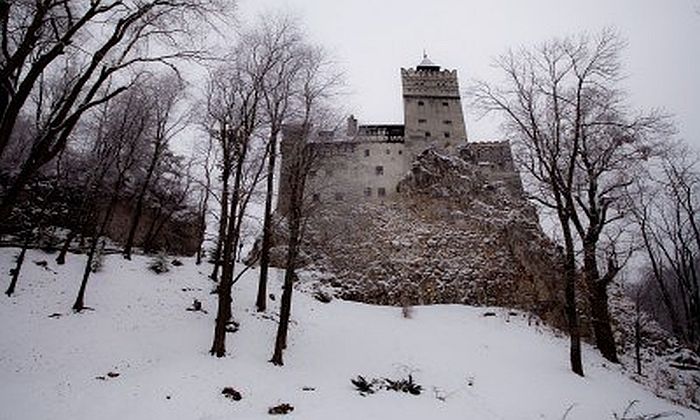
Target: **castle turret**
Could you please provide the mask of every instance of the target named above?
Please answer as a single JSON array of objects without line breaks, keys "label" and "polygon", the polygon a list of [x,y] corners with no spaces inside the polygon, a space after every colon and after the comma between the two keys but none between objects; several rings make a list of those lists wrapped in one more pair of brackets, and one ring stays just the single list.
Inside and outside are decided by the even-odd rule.
[{"label": "castle turret", "polygon": [[447,70],[434,63],[424,53],[423,60],[416,68],[401,69],[403,90],[405,133],[406,147],[415,154],[431,146],[441,149],[454,150],[455,146],[465,143],[467,139],[466,131],[462,109],[456,70]]}]

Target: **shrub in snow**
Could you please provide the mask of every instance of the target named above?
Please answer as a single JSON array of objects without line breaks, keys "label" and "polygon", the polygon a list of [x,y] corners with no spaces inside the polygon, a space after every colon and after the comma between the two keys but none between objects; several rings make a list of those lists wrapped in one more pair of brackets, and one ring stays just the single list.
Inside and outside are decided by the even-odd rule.
[{"label": "shrub in snow", "polygon": [[203,309],[202,304],[198,299],[194,299],[192,305],[185,310],[190,311],[207,313],[207,311]]},{"label": "shrub in snow", "polygon": [[376,384],[376,380],[369,381],[359,374],[356,379],[351,379],[351,382],[359,392],[362,395],[372,394],[375,392],[374,385]]},{"label": "shrub in snow", "polygon": [[414,382],[412,375],[408,374],[408,378],[404,379],[392,380],[385,377],[386,389],[395,391],[400,392],[404,392],[409,393],[413,395],[420,395],[422,391],[422,386]]},{"label": "shrub in snow", "polygon": [[230,387],[224,387],[221,392],[221,394],[230,399],[234,401],[239,401],[243,398],[242,397],[241,393],[235,390],[234,388]]},{"label": "shrub in snow", "polygon": [[178,259],[173,259],[171,263],[172,266],[179,267],[183,265],[182,261],[181,261]]},{"label": "shrub in snow", "polygon": [[294,408],[293,406],[287,403],[283,403],[276,406],[272,407],[269,408],[268,413],[272,415],[282,415],[287,414],[295,409]]},{"label": "shrub in snow", "polygon": [[170,268],[169,269],[170,264],[166,257],[163,253],[159,253],[153,258],[149,264],[148,268],[157,274],[168,272]]},{"label": "shrub in snow", "polygon": [[313,297],[317,300],[323,303],[330,303],[332,300],[332,295],[329,293],[322,290],[317,290],[313,293]]},{"label": "shrub in snow", "polygon": [[409,393],[413,395],[420,395],[423,389],[421,385],[415,383],[411,374],[406,378],[394,380],[388,378],[368,380],[359,374],[356,379],[351,379],[351,382],[359,392],[363,396],[370,394],[374,394],[378,389],[383,389]]}]

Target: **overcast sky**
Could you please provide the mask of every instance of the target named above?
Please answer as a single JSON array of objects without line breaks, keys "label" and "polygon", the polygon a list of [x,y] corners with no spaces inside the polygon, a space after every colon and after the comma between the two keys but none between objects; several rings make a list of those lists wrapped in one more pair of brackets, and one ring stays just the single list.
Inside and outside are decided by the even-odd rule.
[{"label": "overcast sky", "polygon": [[[700,148],[700,0],[484,0],[364,0],[342,1],[320,0],[240,0],[239,17],[246,19],[262,10],[286,10],[299,16],[311,38],[327,47],[346,73],[349,92],[347,108],[353,111],[361,122],[403,122],[399,68],[416,66],[425,48],[432,60],[445,67],[457,69],[462,89],[472,78],[497,81],[499,74],[490,66],[494,57],[511,47],[534,45],[554,37],[586,31],[595,32],[607,26],[616,27],[629,43],[623,55],[627,78],[624,83],[631,95],[633,105],[643,108],[662,107],[675,116],[682,137]],[[468,113],[466,117],[469,139],[475,141],[501,138],[496,122],[477,119]]]}]

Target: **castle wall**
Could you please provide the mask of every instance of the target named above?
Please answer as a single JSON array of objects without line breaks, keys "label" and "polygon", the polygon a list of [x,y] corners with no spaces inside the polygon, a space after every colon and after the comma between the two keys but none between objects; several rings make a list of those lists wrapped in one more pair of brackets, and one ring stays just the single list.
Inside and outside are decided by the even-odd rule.
[{"label": "castle wall", "polygon": [[308,191],[313,199],[322,203],[345,202],[351,203],[357,200],[380,200],[389,199],[396,194],[396,188],[399,182],[405,175],[408,169],[404,144],[397,142],[354,142],[335,145],[331,143],[321,145],[324,149],[323,158],[317,168],[310,174],[308,182]]},{"label": "castle wall", "polygon": [[523,192],[522,182],[514,164],[510,143],[507,141],[492,141],[490,142],[475,142],[469,143],[464,147],[459,150],[459,154],[462,159],[478,166],[483,170],[482,173],[489,176],[490,182],[499,183],[503,183],[514,192],[521,193]]}]

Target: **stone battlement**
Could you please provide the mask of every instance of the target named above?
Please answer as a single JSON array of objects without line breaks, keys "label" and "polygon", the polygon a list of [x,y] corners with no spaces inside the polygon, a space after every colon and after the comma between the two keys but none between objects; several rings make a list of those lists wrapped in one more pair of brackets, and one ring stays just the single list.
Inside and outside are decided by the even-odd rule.
[{"label": "stone battlement", "polygon": [[418,97],[426,97],[459,98],[459,91],[457,74],[457,70],[434,70],[406,69],[402,68],[401,73],[404,98],[413,96]]}]

